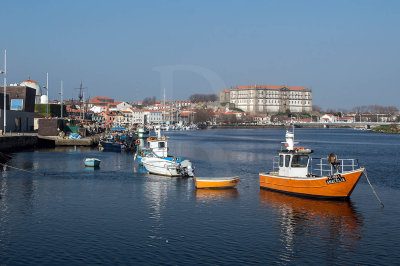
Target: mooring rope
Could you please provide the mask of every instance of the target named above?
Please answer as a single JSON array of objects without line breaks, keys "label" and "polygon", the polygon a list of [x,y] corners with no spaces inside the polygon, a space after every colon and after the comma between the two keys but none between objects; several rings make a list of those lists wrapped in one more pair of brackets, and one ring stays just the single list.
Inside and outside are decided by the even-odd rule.
[{"label": "mooring rope", "polygon": [[366,169],[364,169],[364,173],[367,180],[373,192],[378,200],[382,206],[383,208],[384,206],[384,205],[380,199],[378,195],[372,185],[367,175],[367,173]]},{"label": "mooring rope", "polygon": [[33,174],[37,174],[45,176],[47,174],[31,171],[27,170],[11,166],[6,164],[0,163],[0,165],[14,169],[21,171],[27,172]]}]

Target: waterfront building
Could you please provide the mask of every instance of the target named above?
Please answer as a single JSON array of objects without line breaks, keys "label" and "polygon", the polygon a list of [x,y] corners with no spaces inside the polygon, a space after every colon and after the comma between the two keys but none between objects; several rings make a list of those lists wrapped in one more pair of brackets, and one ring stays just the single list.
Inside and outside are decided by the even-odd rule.
[{"label": "waterfront building", "polygon": [[[34,119],[35,103],[36,93],[35,89],[27,86],[18,86],[15,85],[11,86],[6,86],[6,132],[28,132],[33,131],[34,127]],[[3,113],[4,115],[4,85],[0,89],[0,114],[1,119],[0,124],[0,129],[4,131]]]},{"label": "waterfront building", "polygon": [[109,103],[114,103],[114,99],[113,98],[105,97],[101,97],[100,96],[92,98],[87,101],[87,106],[88,108],[92,108],[94,106],[100,106],[107,107]]},{"label": "waterfront building", "polygon": [[140,109],[132,109],[132,118],[131,123],[134,124],[144,124],[146,122],[145,119],[145,114],[147,111],[148,110]]},{"label": "waterfront building", "polygon": [[228,104],[251,114],[282,113],[289,111],[289,112],[300,113],[307,113],[312,111],[312,90],[304,87],[285,86],[255,85],[251,85],[249,86],[239,86],[229,89],[224,89],[220,91],[219,96],[220,103]]},{"label": "waterfront building", "polygon": [[113,126],[126,126],[124,114],[123,116],[123,113],[119,112],[115,112],[115,118],[114,116]]},{"label": "waterfront building", "polygon": [[163,120],[162,111],[153,110],[150,110],[144,114],[147,115],[147,123],[150,124],[159,124],[163,123]]},{"label": "waterfront building", "polygon": [[255,123],[257,125],[266,125],[271,123],[271,117],[265,114],[260,114],[256,115],[248,115],[247,117],[249,121]]},{"label": "waterfront building", "polygon": [[100,113],[107,110],[107,108],[103,106],[99,106],[96,105],[92,107],[90,109],[88,109],[94,113]]},{"label": "waterfront building", "polygon": [[126,110],[133,107],[129,104],[125,102],[120,101],[120,102],[109,103],[108,106],[107,105],[109,111],[117,111]]},{"label": "waterfront building", "polygon": [[177,101],[172,101],[172,106],[178,109],[186,108],[191,106],[191,104],[192,104],[190,100],[175,100]]},{"label": "waterfront building", "polygon": [[114,123],[115,118],[116,120],[117,112],[113,111],[105,111],[101,113],[104,117],[104,125],[107,126],[112,126]]},{"label": "waterfront building", "polygon": [[320,122],[325,123],[335,123],[339,121],[340,119],[339,117],[332,114],[327,114],[323,115],[320,119]]},{"label": "waterfront building", "polygon": [[189,124],[193,123],[194,119],[195,109],[185,109],[180,112],[179,115],[179,121],[181,121],[181,123],[188,124]]},{"label": "waterfront building", "polygon": [[320,122],[323,123],[354,123],[355,121],[354,117],[353,116],[349,116],[341,117],[331,114],[326,114],[322,116],[321,115]]},{"label": "waterfront building", "polygon": [[[95,122],[97,122],[99,124],[104,125],[105,121],[105,118],[103,114],[101,113],[94,113],[92,120]],[[79,115],[80,114],[76,115],[79,116]]]}]

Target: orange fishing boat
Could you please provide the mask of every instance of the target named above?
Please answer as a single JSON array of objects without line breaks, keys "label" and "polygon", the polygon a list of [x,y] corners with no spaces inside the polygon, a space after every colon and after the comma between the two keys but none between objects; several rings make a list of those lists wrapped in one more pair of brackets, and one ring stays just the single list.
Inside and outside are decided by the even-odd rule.
[{"label": "orange fishing boat", "polygon": [[273,165],[273,172],[259,173],[260,181],[260,187],[263,188],[277,191],[305,196],[328,198],[348,198],[351,194],[365,169],[358,166],[358,159],[338,159],[336,155],[331,153],[327,158],[311,158],[309,155],[314,151],[301,147],[294,147],[294,132],[286,131],[286,142],[284,142],[286,149],[281,149],[278,156],[274,158]]},{"label": "orange fishing boat", "polygon": [[196,188],[231,188],[235,187],[238,183],[240,179],[237,177],[224,177],[220,178],[212,177],[195,177],[194,179]]}]

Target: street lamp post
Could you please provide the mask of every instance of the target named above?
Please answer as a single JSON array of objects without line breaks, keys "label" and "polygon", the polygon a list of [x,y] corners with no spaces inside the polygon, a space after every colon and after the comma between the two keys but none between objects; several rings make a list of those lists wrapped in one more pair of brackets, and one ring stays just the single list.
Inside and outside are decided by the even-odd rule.
[{"label": "street lamp post", "polygon": [[6,89],[6,57],[6,50],[4,50],[4,70],[2,71],[0,71],[0,73],[4,74],[4,104],[3,109],[4,107],[4,112],[3,119],[4,117],[3,128],[3,134],[7,133],[6,132],[6,106],[7,108],[6,94],[7,90]]},{"label": "street lamp post", "polygon": [[48,71],[46,74],[46,86],[43,87],[46,88],[47,94],[47,110],[46,114],[47,113],[46,117],[48,120],[49,116],[49,98],[48,94],[49,96],[48,92],[49,94],[48,87]]},{"label": "street lamp post", "polygon": [[47,114],[46,118],[49,118],[49,97],[48,92],[49,94],[48,81],[48,71],[46,74],[46,81],[47,97]]}]

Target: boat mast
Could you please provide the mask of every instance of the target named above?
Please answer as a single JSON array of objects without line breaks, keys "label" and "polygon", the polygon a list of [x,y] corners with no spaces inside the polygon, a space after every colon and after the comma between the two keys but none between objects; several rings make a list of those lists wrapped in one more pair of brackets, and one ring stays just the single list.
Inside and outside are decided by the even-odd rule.
[{"label": "boat mast", "polygon": [[61,119],[63,119],[63,81],[61,80],[60,94],[61,102],[60,101],[61,109]]}]

